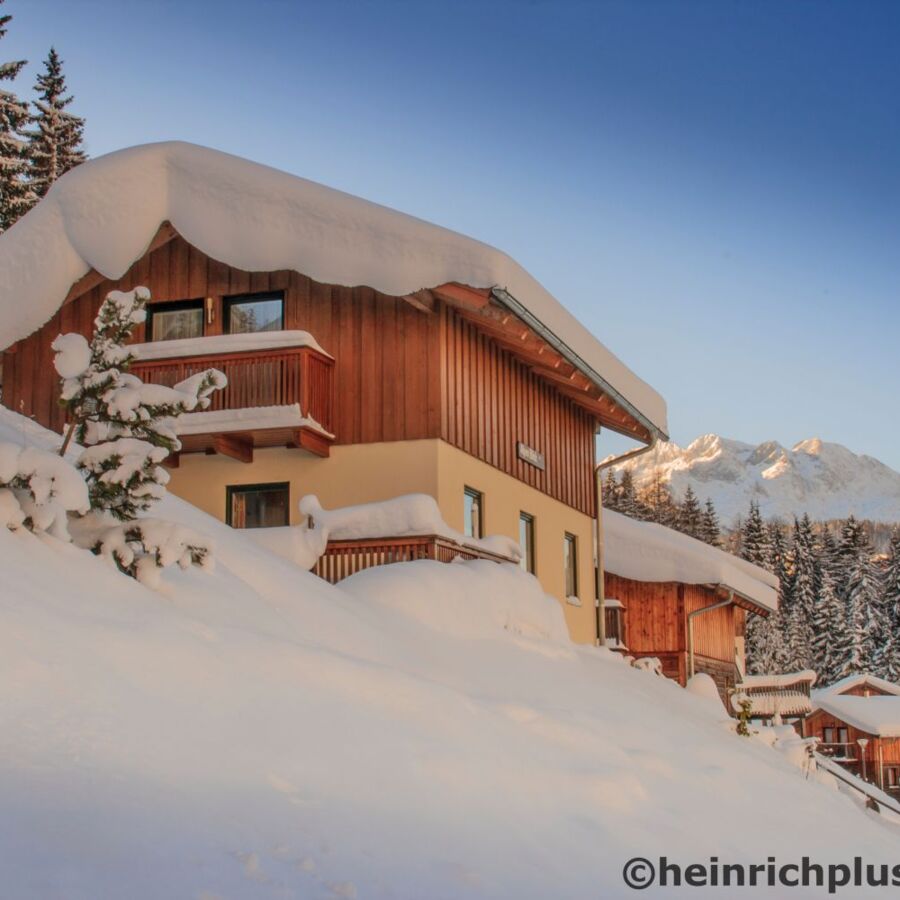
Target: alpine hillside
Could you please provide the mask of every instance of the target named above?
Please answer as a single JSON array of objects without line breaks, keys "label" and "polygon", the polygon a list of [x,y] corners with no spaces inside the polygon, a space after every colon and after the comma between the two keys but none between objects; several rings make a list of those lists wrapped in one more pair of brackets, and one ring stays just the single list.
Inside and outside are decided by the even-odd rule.
[{"label": "alpine hillside", "polygon": [[701,500],[711,499],[724,523],[731,524],[740,516],[745,515],[751,501],[758,502],[763,517],[788,519],[806,513],[814,520],[841,519],[851,515],[880,522],[900,522],[900,473],[869,456],[856,454],[840,444],[825,442],[817,438],[805,440],[789,449],[772,440],[756,446],[707,433],[683,448],[675,443],[660,443],[655,450],[618,467],[619,473],[628,469],[638,490],[651,487],[658,473],[661,482],[669,487],[674,499],[681,499],[689,484]]}]

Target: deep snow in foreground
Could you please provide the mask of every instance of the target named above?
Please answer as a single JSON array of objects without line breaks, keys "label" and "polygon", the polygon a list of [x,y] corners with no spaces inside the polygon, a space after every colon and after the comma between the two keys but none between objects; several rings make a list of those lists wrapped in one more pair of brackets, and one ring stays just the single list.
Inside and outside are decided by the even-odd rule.
[{"label": "deep snow in foreground", "polygon": [[[515,567],[483,562],[447,565],[424,561],[368,571],[335,589],[174,498],[168,498],[158,512],[207,534],[219,545],[216,571],[167,571],[168,593],[158,594],[117,573],[101,560],[60,541],[0,529],[3,587],[0,593],[0,873],[3,896],[19,898],[410,898],[601,898],[630,895],[621,880],[622,864],[631,857],[665,855],[680,862],[793,860],[804,854],[826,864],[861,854],[870,862],[897,860],[900,830],[878,821],[838,792],[806,779],[781,753],[731,733],[715,703],[593,648],[577,648],[567,642],[558,605]],[[47,440],[34,425],[3,412],[0,440]]]}]

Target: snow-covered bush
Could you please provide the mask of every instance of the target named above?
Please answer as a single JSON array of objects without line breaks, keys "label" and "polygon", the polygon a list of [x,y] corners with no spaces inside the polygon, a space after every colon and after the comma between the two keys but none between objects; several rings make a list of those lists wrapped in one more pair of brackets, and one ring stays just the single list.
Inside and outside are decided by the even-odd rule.
[{"label": "snow-covered bush", "polygon": [[207,567],[211,562],[211,547],[200,535],[156,519],[136,520],[164,495],[169,476],[161,464],[169,454],[181,448],[173,423],[182,413],[209,407],[213,391],[227,386],[226,376],[213,368],[196,374],[172,387],[146,383],[127,371],[136,357],[127,344],[136,326],[145,321],[149,290],[140,287],[128,292],[110,291],[99,311],[90,343],[80,334],[59,335],[53,343],[55,367],[62,380],[61,400],[66,407],[70,424],[60,453],[61,457],[73,437],[84,447],[76,463],[86,482],[92,516],[77,527],[76,542],[113,562],[120,570],[151,586],[159,582],[159,570],[171,565]]},{"label": "snow-covered bush", "polygon": [[180,524],[153,518],[145,518],[123,523],[112,523],[108,516],[98,513],[90,513],[71,525],[75,544],[90,550],[112,563],[121,571],[149,587],[156,589],[161,586],[161,570],[176,565],[185,570],[193,565],[208,571],[214,567],[213,543],[197,532]]},{"label": "snow-covered bush", "polygon": [[88,511],[89,505],[87,486],[78,471],[67,461],[58,456],[34,447],[22,447],[5,442],[0,444],[0,524],[12,530],[24,527],[35,532],[45,532],[68,541],[67,512],[83,513]]}]

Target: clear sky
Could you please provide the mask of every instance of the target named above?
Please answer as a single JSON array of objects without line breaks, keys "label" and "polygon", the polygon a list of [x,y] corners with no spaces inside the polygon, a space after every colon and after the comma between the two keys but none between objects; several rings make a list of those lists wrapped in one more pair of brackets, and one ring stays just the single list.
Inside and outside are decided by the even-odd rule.
[{"label": "clear sky", "polygon": [[707,431],[752,442],[775,439],[787,445],[815,435],[900,465],[900,2],[728,2],[640,2],[409,2],[169,0],[6,0],[3,10],[14,15],[0,58],[26,57],[31,61],[15,87],[25,95],[51,42],[62,55],[92,156],[140,142],[177,138],[202,143],[303,175],[475,236],[512,254],[668,401],[672,437],[682,444]]}]

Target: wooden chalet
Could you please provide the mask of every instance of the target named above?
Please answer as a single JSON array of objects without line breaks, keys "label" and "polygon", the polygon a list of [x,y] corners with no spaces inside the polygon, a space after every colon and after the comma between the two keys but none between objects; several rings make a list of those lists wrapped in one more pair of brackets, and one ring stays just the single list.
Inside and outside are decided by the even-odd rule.
[{"label": "wooden chalet", "polygon": [[860,777],[873,783],[893,796],[900,798],[900,685],[866,674],[846,678],[829,687],[813,692],[812,703],[813,710],[802,725],[802,736],[818,738],[817,751]]},{"label": "wooden chalet", "polygon": [[767,616],[777,608],[777,579],[761,569],[720,550],[661,525],[633,520],[619,513],[603,511],[603,563],[607,642],[611,647],[636,658],[655,657],[661,661],[663,673],[684,686],[693,673],[705,672],[714,679],[728,709],[730,691],[743,679],[745,626],[747,614]]},{"label": "wooden chalet", "polygon": [[[141,357],[132,370],[145,379],[169,385],[210,366],[222,370],[230,381],[208,412],[189,414],[180,423],[182,451],[169,460],[172,491],[237,528],[296,524],[298,498],[313,492],[334,508],[418,492],[434,496],[447,523],[465,535],[503,534],[523,542],[524,563],[562,603],[573,639],[592,642],[598,635],[595,612],[596,436],[603,428],[649,443],[666,435],[665,404],[510,258],[479,242],[295,177],[194,145],[171,143],[128,149],[91,161],[65,175],[51,193],[0,239],[2,387],[3,405],[60,432],[65,427],[50,344],[63,331],[89,335],[99,306],[109,290],[146,286],[151,292],[148,320],[136,336]],[[91,215],[80,216],[87,197]]]}]

